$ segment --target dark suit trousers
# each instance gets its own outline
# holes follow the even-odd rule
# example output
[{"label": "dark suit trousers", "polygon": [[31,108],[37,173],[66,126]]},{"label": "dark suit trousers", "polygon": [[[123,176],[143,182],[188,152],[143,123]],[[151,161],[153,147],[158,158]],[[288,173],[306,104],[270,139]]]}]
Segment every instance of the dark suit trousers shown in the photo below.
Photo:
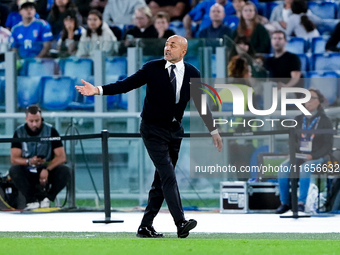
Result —
[{"label": "dark suit trousers", "polygon": [[154,178],[149,194],[148,203],[141,224],[142,227],[153,225],[153,220],[159,211],[164,200],[164,198],[176,225],[180,224],[185,219],[174,169],[178,159],[178,155],[184,131],[180,123],[174,122],[166,127],[161,127],[148,123],[143,120],[140,127],[140,132],[149,155],[156,168]]}]

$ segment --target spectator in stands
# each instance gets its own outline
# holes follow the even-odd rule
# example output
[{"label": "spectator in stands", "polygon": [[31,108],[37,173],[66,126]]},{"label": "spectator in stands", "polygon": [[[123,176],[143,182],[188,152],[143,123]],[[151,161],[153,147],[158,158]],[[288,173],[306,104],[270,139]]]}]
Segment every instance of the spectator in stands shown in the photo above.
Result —
[{"label": "spectator in stands", "polygon": [[[19,10],[18,6],[20,2],[23,2],[20,0],[18,0],[13,4],[12,9],[7,18],[8,19],[4,21],[6,22],[5,27],[8,28],[10,30],[16,25],[22,21],[22,17],[20,13],[19,14]],[[38,13],[36,13],[35,16],[36,19],[39,19],[40,17]]]},{"label": "spectator in stands", "polygon": [[231,61],[232,58],[237,55],[241,56],[246,59],[249,63],[251,63],[253,58],[254,58],[256,53],[249,39],[245,36],[239,36],[241,37],[236,37],[234,40],[234,44],[232,45],[231,50],[229,54],[229,60]]},{"label": "spectator in stands", "polygon": [[292,14],[291,5],[293,1],[294,0],[284,0],[284,3],[280,3],[276,6],[274,8],[272,11],[270,18],[270,22],[274,25],[276,29],[281,30],[285,30],[287,27],[287,23],[291,14]]},{"label": "spectator in stands", "polygon": [[[9,48],[9,44],[11,36],[11,32],[7,29],[2,26],[0,26],[0,53],[2,53],[6,52]],[[0,15],[0,24],[2,20],[1,12]]]},{"label": "spectator in stands", "polygon": [[182,20],[185,15],[190,11],[190,5],[189,0],[146,0],[146,2],[150,9],[152,14],[152,16],[154,16],[159,12],[166,12],[169,14],[170,18],[171,21],[178,20]]},{"label": "spectator in stands", "polygon": [[[66,186],[70,179],[70,168],[63,164],[66,162],[66,154],[62,143],[59,139],[51,142],[39,142],[34,141],[22,142],[12,142],[11,149],[11,166],[9,174],[14,184],[26,199],[27,209],[45,208],[50,206],[50,201],[54,201],[58,193]],[[26,123],[19,126],[15,132],[13,138],[49,137],[59,137],[59,133],[49,124],[44,122],[41,113],[41,109],[36,105],[30,105],[26,110]]]},{"label": "spectator in stands", "polygon": [[251,87],[249,80],[252,75],[251,70],[251,69],[247,60],[241,56],[238,56],[238,55],[233,57],[230,61],[228,65],[228,76],[234,80],[236,82],[232,82],[234,83],[247,85],[247,86]]},{"label": "spectator in stands", "polygon": [[315,25],[321,23],[321,19],[315,15],[309,10],[308,11],[308,6],[307,1],[303,0],[294,0],[291,7],[292,11],[292,15],[290,16],[287,24],[286,33],[287,36],[292,36],[301,37],[306,40],[310,38],[319,36],[320,35]]},{"label": "spectator in stands", "polygon": [[78,21],[76,15],[76,11],[73,9],[69,9],[71,10],[67,10],[63,23],[64,23],[63,29],[61,33],[60,38],[58,42],[59,57],[67,57],[71,55],[75,55],[77,51],[79,42],[82,34],[86,32],[84,28],[80,26],[79,27]]},{"label": "spectator in stands", "polygon": [[118,40],[117,39],[109,27],[102,19],[102,14],[97,10],[90,10],[87,23],[88,26],[85,32],[81,36],[80,41],[78,45],[78,50],[76,54],[77,57],[92,57],[95,50],[99,50],[104,51],[107,55],[111,55],[116,51],[116,46],[114,42]]},{"label": "spectator in stands", "polygon": [[[51,26],[52,32],[55,40],[56,39],[57,40],[63,28],[63,21],[67,10],[70,9],[75,9],[75,5],[73,1],[71,0],[55,0],[55,1],[49,14],[47,20]],[[77,13],[77,15],[79,23],[83,20],[82,19],[79,13]]]},{"label": "spectator in stands", "polygon": [[37,0],[36,3],[36,10],[40,17],[42,19],[46,20],[51,9],[53,5],[55,0]]},{"label": "spectator in stands", "polygon": [[130,1],[122,0],[108,0],[108,1],[105,7],[103,15],[103,20],[110,26],[112,26],[122,24],[126,25],[133,24],[133,22],[135,11],[141,7],[146,6],[146,4],[144,0],[128,0]]},{"label": "spectator in stands", "polygon": [[212,24],[208,27],[205,28],[199,32],[198,37],[201,38],[224,38],[226,35],[228,38],[232,37],[232,30],[227,26],[223,24],[223,20],[225,16],[225,13],[224,8],[221,4],[215,3],[210,9],[210,15],[209,13],[210,19]]},{"label": "spectator in stands", "polygon": [[158,38],[158,33],[153,24],[152,23],[152,14],[150,8],[146,6],[138,8],[135,12],[135,25],[134,27],[129,29],[126,33],[125,38],[129,39],[138,38]]},{"label": "spectator in stands", "polygon": [[41,58],[46,57],[49,50],[51,46],[51,42],[53,38],[50,25],[45,21],[40,19],[36,19],[35,16],[36,13],[34,0],[21,0],[18,5],[20,14],[22,17],[22,22],[21,22],[12,28],[12,44],[11,46],[14,51],[17,52],[20,58],[35,58],[33,57]]},{"label": "spectator in stands", "polygon": [[[317,133],[315,134],[296,134],[295,138],[296,142],[295,151],[299,155],[296,155],[297,159],[297,169],[300,169],[299,174],[299,186],[298,207],[298,211],[303,212],[305,211],[305,206],[310,183],[310,178],[312,170],[312,164],[315,166],[321,165],[325,161],[325,157],[332,153],[333,137],[333,133],[323,134]],[[326,100],[319,90],[313,89],[309,89],[312,98],[305,104],[305,108],[313,115],[305,116],[303,113],[295,118],[297,124],[296,128],[306,130],[315,130],[328,129],[328,131],[333,131],[333,127],[332,122],[325,113],[321,104]],[[291,209],[291,202],[290,198],[289,185],[290,170],[284,171],[278,173],[278,180],[279,184],[281,205],[276,211],[276,213],[281,214],[286,212]],[[290,161],[286,160],[281,166],[286,166],[285,169],[289,169]]]},{"label": "spectator in stands", "polygon": [[283,31],[277,29],[272,35],[271,40],[271,44],[274,51],[274,56],[267,59],[266,67],[270,73],[270,76],[276,80],[278,89],[280,89],[283,87],[302,87],[302,82],[300,82],[301,74],[301,64],[300,60],[298,56],[292,53],[286,51],[285,45],[287,44],[286,35]]},{"label": "spectator in stands", "polygon": [[3,27],[7,26],[5,24],[8,16],[10,12],[10,9],[7,7],[9,6],[7,6],[2,3],[0,3],[0,14],[2,18],[1,21],[0,25]]},{"label": "spectator in stands", "polygon": [[169,29],[170,18],[167,12],[160,12],[158,13],[157,13],[154,19],[154,26],[156,29],[158,33],[158,38],[161,38],[166,39],[175,34],[173,30]]},{"label": "spectator in stands", "polygon": [[[2,26],[0,26],[0,66],[4,64],[5,63],[1,63],[5,60],[5,52],[7,52],[9,48],[9,44],[11,36],[11,32],[7,29]],[[0,22],[1,20],[1,12],[0,14]],[[2,66],[1,68],[3,68]]]},{"label": "spectator in stands", "polygon": [[[224,23],[226,24],[233,29],[236,29],[239,23],[239,20],[241,16],[242,9],[245,4],[248,0],[233,0],[232,3],[234,8],[236,12],[236,15],[232,15],[228,17],[227,18]],[[260,23],[265,26],[268,31],[267,25],[268,27],[269,23],[268,25],[269,22],[268,19],[266,17],[259,15],[257,15],[259,23]],[[251,2],[255,3],[254,1]]]},{"label": "spectator in stands", "polygon": [[331,36],[327,42],[325,47],[327,52],[328,51],[338,52],[340,51],[340,47],[339,49],[338,45],[340,41],[340,21],[335,28]]},{"label": "spectator in stands", "polygon": [[[101,12],[102,14],[104,11],[104,9],[108,1],[109,0],[74,0],[75,5],[76,5],[79,12],[82,17],[83,23],[81,24],[86,24],[87,18],[90,10],[95,9]],[[104,17],[103,20],[105,21]],[[129,1],[124,1],[127,2]]]},{"label": "spectator in stands", "polygon": [[[183,24],[186,30],[186,38],[193,38],[194,36],[192,32],[192,21],[199,23],[199,31],[211,25],[211,21],[209,15],[211,6],[212,6],[216,3],[217,3],[221,4],[224,8],[226,16],[227,17],[230,15],[235,14],[235,11],[233,5],[226,0],[207,0],[199,3],[187,14],[185,16],[183,19]],[[226,18],[223,20],[226,21]]]},{"label": "spectator in stands", "polygon": [[265,27],[261,24],[259,22],[256,6],[251,2],[246,2],[242,10],[239,24],[234,34],[234,37],[239,36],[245,36],[250,39],[250,41],[253,46],[255,51],[259,53],[270,53],[270,38],[268,33]]}]

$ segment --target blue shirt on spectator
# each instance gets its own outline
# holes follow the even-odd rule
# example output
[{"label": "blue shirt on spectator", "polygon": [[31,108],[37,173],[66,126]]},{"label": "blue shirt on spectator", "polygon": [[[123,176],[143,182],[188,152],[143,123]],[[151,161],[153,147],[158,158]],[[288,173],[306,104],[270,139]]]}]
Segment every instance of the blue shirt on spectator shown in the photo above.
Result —
[{"label": "blue shirt on spectator", "polygon": [[[20,12],[12,12],[8,15],[5,26],[6,27],[10,29],[11,29],[16,25],[22,21],[22,16],[18,13]],[[35,16],[36,19],[39,19],[40,17],[38,13],[36,13]]]},{"label": "blue shirt on spectator", "polygon": [[[199,27],[199,31],[211,25],[211,21],[209,15],[210,10],[211,6],[215,4],[217,0],[206,0],[197,4],[188,14],[191,18],[193,21],[197,21],[202,20],[202,21]],[[232,0],[229,0],[225,6],[224,4],[225,14],[226,14],[223,23],[229,26],[228,18],[230,15],[234,15],[236,12],[232,4]],[[252,2],[256,5],[258,4],[258,0],[252,0]],[[234,25],[230,28],[234,29]]]},{"label": "blue shirt on spectator", "polygon": [[12,48],[17,48],[20,58],[34,58],[39,54],[43,47],[43,43],[48,41],[52,41],[53,37],[50,25],[46,21],[39,19],[35,19],[30,25],[26,26],[21,22],[12,28]]},{"label": "blue shirt on spectator", "polygon": [[[209,15],[210,10],[211,6],[215,4],[217,0],[207,0],[199,3],[191,10],[188,14],[191,18],[193,21],[197,21],[202,20],[200,26],[199,30],[201,30],[211,25],[211,21]],[[226,17],[230,15],[235,14],[235,10],[231,2],[228,1],[226,5],[224,6]]]}]

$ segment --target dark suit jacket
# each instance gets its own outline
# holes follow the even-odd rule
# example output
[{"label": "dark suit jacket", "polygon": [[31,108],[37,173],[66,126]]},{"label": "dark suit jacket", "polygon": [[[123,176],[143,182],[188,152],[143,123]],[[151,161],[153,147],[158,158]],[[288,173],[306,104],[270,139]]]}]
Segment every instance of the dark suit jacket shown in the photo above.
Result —
[{"label": "dark suit jacket", "polygon": [[[168,71],[165,67],[166,61],[163,59],[159,60],[154,60],[146,63],[134,74],[121,81],[103,86],[103,95],[111,95],[124,93],[140,87],[145,84],[147,85],[146,90],[146,96],[144,102],[143,110],[141,115],[144,120],[155,125],[170,125],[174,117],[180,122],[181,122],[186,106],[190,99],[192,97],[199,114],[201,114],[201,98],[202,90],[200,90],[201,84],[197,82],[190,82],[190,78],[200,78],[200,72],[195,67],[188,63],[184,63],[185,67],[185,72],[182,86],[180,94],[180,100],[178,104],[175,104],[175,92],[170,82]],[[201,116],[210,132],[214,129],[212,116],[208,106],[207,108],[207,114]]]}]

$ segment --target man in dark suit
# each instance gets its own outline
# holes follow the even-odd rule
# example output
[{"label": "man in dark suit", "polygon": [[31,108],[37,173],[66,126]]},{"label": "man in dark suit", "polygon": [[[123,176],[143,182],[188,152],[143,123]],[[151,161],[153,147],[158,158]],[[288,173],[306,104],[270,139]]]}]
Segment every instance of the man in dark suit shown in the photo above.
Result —
[{"label": "man in dark suit", "polygon": [[[187,51],[187,40],[183,37],[175,35],[168,38],[164,50],[164,59],[151,61],[145,64],[134,74],[125,79],[109,85],[96,87],[89,83],[82,80],[83,86],[76,86],[77,90],[82,94],[87,96],[94,95],[111,95],[125,93],[141,86],[147,84],[145,101],[141,115],[142,119],[140,130],[143,140],[150,157],[156,168],[154,179],[149,195],[148,203],[140,226],[137,232],[137,237],[147,237],[152,238],[163,237],[163,234],[156,232],[152,226],[154,217],[156,216],[160,209],[164,199],[167,203],[170,212],[177,227],[177,231],[178,237],[183,238],[187,237],[189,233],[198,223],[194,220],[185,220],[175,174],[174,170],[178,157],[180,146],[184,132],[181,122],[186,106],[191,97],[201,115],[201,91],[195,83],[190,83],[190,78],[200,78],[200,72],[194,67],[188,63],[184,63],[183,58]],[[209,109],[207,106],[207,114],[201,116],[212,135],[213,141],[219,152],[223,149],[222,141],[217,131],[213,126],[213,119]]]}]

